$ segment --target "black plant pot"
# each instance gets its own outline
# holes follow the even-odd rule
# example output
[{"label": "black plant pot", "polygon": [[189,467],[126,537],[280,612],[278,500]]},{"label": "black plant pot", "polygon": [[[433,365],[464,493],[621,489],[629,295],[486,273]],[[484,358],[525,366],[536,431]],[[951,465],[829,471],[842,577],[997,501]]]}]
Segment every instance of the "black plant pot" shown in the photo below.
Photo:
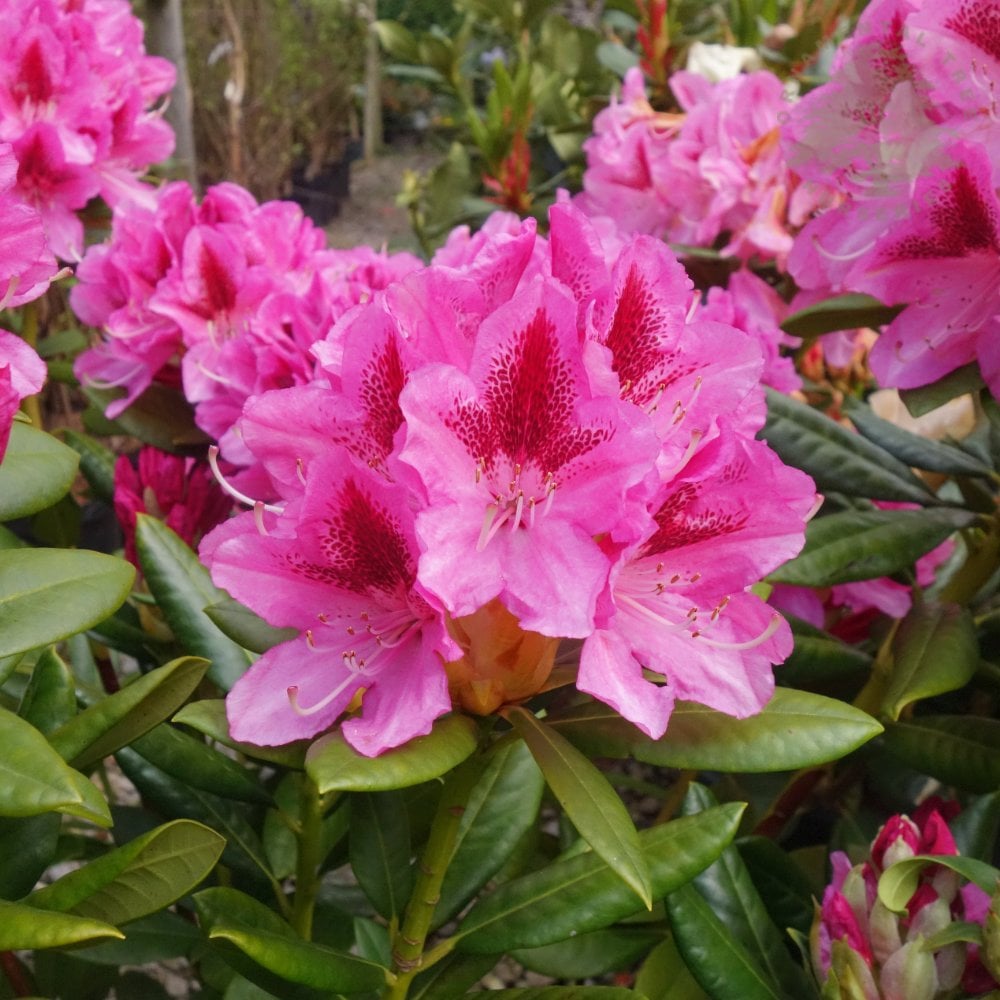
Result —
[{"label": "black plant pot", "polygon": [[346,158],[327,165],[317,173],[309,177],[304,166],[293,169],[291,199],[302,207],[305,214],[316,224],[322,226],[327,224],[339,215],[342,203],[348,199],[350,191],[350,161]]}]

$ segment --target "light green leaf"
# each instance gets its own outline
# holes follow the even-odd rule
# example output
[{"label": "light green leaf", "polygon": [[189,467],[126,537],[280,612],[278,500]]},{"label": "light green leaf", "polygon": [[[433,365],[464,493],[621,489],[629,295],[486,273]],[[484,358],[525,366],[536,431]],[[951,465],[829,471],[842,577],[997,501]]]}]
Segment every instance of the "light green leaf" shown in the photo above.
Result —
[{"label": "light green leaf", "polygon": [[192,693],[204,675],[208,666],[205,660],[194,657],[182,657],[137,678],[114,694],[103,699],[76,716],[51,735],[51,744],[65,758],[81,769],[86,769],[140,737],[172,714]]},{"label": "light green leaf", "polygon": [[930,510],[902,510],[846,511],[816,518],[806,528],[806,546],[798,556],[770,574],[769,581],[802,586],[823,587],[839,583],[871,579],[891,574],[911,567],[919,557],[930,551],[958,530],[970,526],[977,516],[969,511],[941,508]]},{"label": "light green leaf", "polygon": [[227,599],[228,595],[213,584],[207,570],[187,544],[161,521],[144,514],[138,514],[136,526],[136,549],[145,579],[171,629],[187,651],[210,660],[208,677],[226,692],[249,668],[251,657],[245,650],[222,633],[204,611],[207,606]]},{"label": "light green leaf", "polygon": [[189,820],[178,820],[159,827],[83,866],[29,896],[25,902],[42,909],[70,912],[113,924],[123,924],[162,909],[187,893],[208,875],[221,855],[225,842],[223,837],[207,827]]},{"label": "light green leaf", "polygon": [[110,556],[88,551],[70,551],[54,549],[24,549],[0,551],[0,657],[59,641],[98,623],[111,614],[123,603],[134,581],[135,571],[128,563]]},{"label": "light green leaf", "polygon": [[794,689],[778,688],[761,714],[740,720],[694,703],[677,702],[665,735],[659,740],[651,740],[602,703],[590,703],[548,720],[550,724],[587,753],[620,757],[631,755],[650,764],[696,770],[713,770],[752,773],[798,769],[838,759],[882,732],[881,724],[867,714],[838,700]]},{"label": "light green leaf", "polygon": [[784,461],[810,474],[821,492],[838,492],[850,496],[924,504],[936,502],[930,490],[908,467],[883,449],[839,424],[819,411],[773,390],[767,390],[768,416],[762,435]]},{"label": "light green leaf", "polygon": [[339,731],[321,738],[310,747],[306,757],[306,770],[323,795],[332,791],[384,791],[413,786],[445,774],[464,760],[475,750],[477,743],[477,727],[469,717],[452,714],[436,721],[431,733],[375,757],[366,757],[350,746]]},{"label": "light green leaf", "polygon": [[100,921],[67,914],[47,912],[22,903],[16,903],[0,900],[0,951],[61,947],[106,939],[122,939],[126,936],[116,928]]},{"label": "light green leaf", "polygon": [[709,1000],[693,977],[678,950],[674,940],[671,935],[661,942],[649,955],[641,967],[636,978],[636,989],[654,1000]]},{"label": "light green leaf", "polygon": [[209,619],[228,637],[245,649],[261,654],[281,643],[296,637],[299,632],[294,628],[279,629],[270,625],[252,611],[233,599],[228,599],[206,606],[204,610]]},{"label": "light green leaf", "polygon": [[[503,884],[473,907],[456,931],[457,948],[463,952],[494,953],[515,949],[539,947],[608,926],[638,912],[635,894],[594,851],[585,851]],[[650,871],[653,899],[660,898],[686,882],[710,864],[732,840],[744,807],[740,804],[728,804],[692,817],[684,817],[639,833],[639,839]]]},{"label": "light green leaf", "polygon": [[206,699],[187,704],[173,716],[172,722],[186,725],[207,736],[252,758],[278,764],[285,767],[301,770],[304,766],[307,744],[302,741],[279,747],[262,747],[233,740],[229,737],[229,731],[224,699]]},{"label": "light green leaf", "polygon": [[970,680],[979,661],[979,647],[975,629],[969,612],[956,605],[940,605],[917,602],[901,623],[892,641],[892,671],[882,705],[882,713],[896,721],[904,709],[915,701],[959,689]]},{"label": "light green leaf", "polygon": [[0,467],[0,521],[7,521],[27,516],[50,507],[68,492],[76,475],[79,460],[75,452],[45,432],[16,421],[12,424],[9,442]]},{"label": "light green leaf", "polygon": [[0,744],[4,748],[0,758],[0,816],[27,817],[49,812],[64,812],[84,818],[103,826],[111,826],[110,812],[99,792],[83,775],[69,767],[37,729],[11,712],[0,708]]},{"label": "light green leaf", "polygon": [[897,862],[884,871],[879,880],[878,897],[889,910],[899,913],[904,912],[909,901],[918,888],[921,874],[929,864],[937,864],[954,871],[989,894],[995,893],[1000,876],[1000,870],[982,861],[957,855],[917,855],[910,858]]},{"label": "light green leaf", "polygon": [[923,716],[911,721],[899,722],[887,726],[884,741],[886,748],[913,769],[968,791],[988,793],[1000,788],[1000,720],[971,716]]},{"label": "light green leaf", "polygon": [[72,718],[76,712],[75,680],[71,669],[56,652],[54,648],[49,648],[39,656],[19,705],[18,714],[41,732],[48,735]]},{"label": "light green leaf", "polygon": [[641,850],[634,825],[620,798],[601,772],[563,736],[540,721],[526,709],[515,707],[508,710],[507,717],[527,744],[550,788],[571,821],[590,846],[635,893],[648,909],[652,908],[650,874]]}]

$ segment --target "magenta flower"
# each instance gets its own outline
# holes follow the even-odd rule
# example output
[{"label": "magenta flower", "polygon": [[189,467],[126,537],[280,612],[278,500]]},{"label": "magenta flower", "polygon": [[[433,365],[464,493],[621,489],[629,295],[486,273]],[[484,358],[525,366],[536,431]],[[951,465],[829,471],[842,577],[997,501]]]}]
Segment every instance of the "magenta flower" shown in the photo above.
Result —
[{"label": "magenta flower", "polygon": [[13,418],[23,399],[40,391],[44,383],[47,373],[45,365],[33,350],[18,336],[0,329],[0,461],[7,448]]},{"label": "magenta flower", "polygon": [[126,456],[120,456],[115,464],[114,505],[116,515],[123,530],[126,558],[138,567],[135,545],[136,517],[138,513],[148,514],[161,520],[191,546],[196,547],[203,535],[226,519],[232,509],[232,501],[217,484],[208,465],[193,458],[169,454],[153,447],[144,447],[139,451],[136,465]]},{"label": "magenta flower", "polygon": [[418,549],[407,493],[354,463],[344,451],[334,448],[314,463],[304,495],[277,513],[245,514],[219,528],[205,539],[201,551],[217,582],[276,626],[299,628],[301,636],[267,651],[235,686],[226,701],[232,737],[261,745],[275,745],[311,736],[326,729],[360,697],[361,711],[342,724],[345,737],[358,751],[371,757],[429,731],[434,719],[451,709],[442,661],[461,652],[448,637],[439,606],[417,582]]}]

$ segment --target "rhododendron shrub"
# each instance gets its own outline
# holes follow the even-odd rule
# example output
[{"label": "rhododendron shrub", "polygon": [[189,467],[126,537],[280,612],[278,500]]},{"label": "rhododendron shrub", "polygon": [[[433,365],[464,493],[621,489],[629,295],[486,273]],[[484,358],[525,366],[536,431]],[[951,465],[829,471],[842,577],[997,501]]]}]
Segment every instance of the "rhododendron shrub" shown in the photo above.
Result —
[{"label": "rhododendron shrub", "polygon": [[1000,394],[1000,373],[995,325],[997,268],[1000,257],[998,187],[993,169],[1000,139],[995,110],[997,24],[1000,8],[994,0],[933,4],[909,0],[878,0],[867,6],[852,36],[840,49],[831,79],[792,108],[783,130],[783,146],[790,166],[808,180],[835,187],[842,201],[810,222],[797,239],[789,259],[791,273],[802,287],[868,292],[888,304],[906,306],[884,332],[871,353],[872,370],[882,385],[909,388],[934,382],[959,367],[975,361],[994,395]]},{"label": "rhododendron shrub", "polygon": [[[746,588],[798,551],[815,495],[809,478],[784,466],[754,435],[762,422],[761,351],[745,333],[689,314],[692,284],[665,244],[640,236],[609,256],[586,217],[566,203],[552,208],[548,243],[529,224],[484,240],[457,266],[430,265],[345,316],[314,351],[322,360],[325,384],[273,391],[249,400],[240,429],[244,443],[269,473],[280,499],[217,529],[201,546],[215,581],[275,625],[300,629],[300,639],[267,652],[229,696],[233,737],[273,745],[326,729],[361,693],[361,710],[344,725],[345,738],[365,754],[376,754],[428,729],[448,709],[447,662],[461,657],[446,628],[498,601],[527,633],[583,641],[578,687],[609,703],[654,738],[665,732],[674,698],[687,698],[740,717],[760,711],[773,689],[772,667],[791,651],[786,623]],[[756,489],[751,471],[765,468],[768,489]],[[387,722],[405,703],[408,722]]]},{"label": "rhododendron shrub", "polygon": [[175,68],[165,60],[147,55],[143,45],[143,27],[126,0],[87,0],[77,3],[61,3],[56,0],[13,0],[4,7],[9,43],[0,55],[0,142],[11,143],[17,163],[16,194],[41,213],[52,249],[64,260],[77,260],[83,249],[83,226],[76,213],[97,195],[114,207],[134,199],[150,202],[154,192],[140,181],[149,165],[165,159],[173,150],[174,134],[154,105],[174,87]]}]

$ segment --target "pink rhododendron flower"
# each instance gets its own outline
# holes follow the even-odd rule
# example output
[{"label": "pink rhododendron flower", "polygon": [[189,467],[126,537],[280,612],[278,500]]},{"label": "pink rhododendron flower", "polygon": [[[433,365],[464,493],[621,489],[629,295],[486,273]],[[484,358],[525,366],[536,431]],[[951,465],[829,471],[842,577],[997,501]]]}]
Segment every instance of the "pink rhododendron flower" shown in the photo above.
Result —
[{"label": "pink rhododendron flower", "polygon": [[853,866],[844,852],[832,852],[833,879],[826,889],[810,937],[813,967],[821,983],[828,980],[857,983],[865,996],[877,1000],[909,1000],[950,996],[960,984],[968,995],[980,995],[998,987],[978,960],[977,950],[960,940],[928,950],[924,941],[947,930],[953,922],[984,922],[990,897],[975,885],[960,886],[957,874],[941,866],[927,865],[903,915],[888,910],[877,896],[878,879],[889,866],[919,854],[954,855],[959,854],[946,821],[958,812],[956,804],[930,799],[918,809],[913,819],[896,814],[881,828],[871,846],[869,860]]},{"label": "pink rhododendron flower", "polygon": [[143,447],[139,452],[135,465],[128,456],[120,456],[115,463],[114,506],[115,512],[124,533],[126,559],[138,566],[135,544],[136,515],[143,512],[161,520],[189,545],[195,548],[204,534],[223,521],[233,508],[232,500],[224,493],[215,480],[208,465],[193,458],[169,454],[153,447]]},{"label": "pink rhododendron flower", "polygon": [[[761,348],[747,333],[695,314],[693,284],[663,242],[647,237],[605,239],[580,211],[564,200],[550,211],[550,240],[501,216],[480,239],[457,234],[441,262],[405,276],[345,313],[311,350],[319,365],[313,382],[250,396],[238,429],[244,445],[270,479],[270,502],[213,531],[201,548],[215,580],[274,624],[299,628],[300,638],[272,649],[233,690],[228,711],[234,736],[278,742],[314,735],[346,714],[345,735],[363,753],[378,753],[426,730],[452,704],[483,713],[531,696],[545,683],[556,641],[569,637],[585,641],[578,684],[654,735],[662,735],[675,697],[696,699],[739,717],[761,709],[773,686],[771,667],[791,649],[787,625],[747,588],[800,548],[815,494],[809,477],[783,466],[764,443],[753,440],[764,420]],[[644,666],[662,675],[658,685],[645,679]]]},{"label": "pink rhododendron flower", "polygon": [[19,336],[0,329],[0,461],[7,448],[13,418],[23,399],[40,391],[46,378],[46,366],[34,351]]}]

